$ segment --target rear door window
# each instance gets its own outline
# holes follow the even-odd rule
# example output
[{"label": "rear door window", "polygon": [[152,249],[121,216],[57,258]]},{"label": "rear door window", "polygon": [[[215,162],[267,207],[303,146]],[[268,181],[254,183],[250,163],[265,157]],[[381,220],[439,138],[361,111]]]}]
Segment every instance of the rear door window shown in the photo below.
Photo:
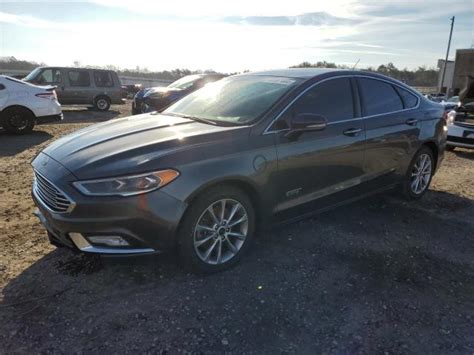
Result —
[{"label": "rear door window", "polygon": [[114,84],[111,72],[103,71],[95,71],[94,73],[94,77],[95,85],[98,87],[112,87],[115,85]]},{"label": "rear door window", "polygon": [[361,91],[362,100],[365,116],[369,116],[383,114],[403,110],[403,104],[400,96],[391,84],[379,80],[366,78],[358,78],[358,80]]},{"label": "rear door window", "polygon": [[88,71],[82,70],[70,70],[68,73],[69,82],[71,86],[80,87],[86,87],[90,86],[90,76]]}]

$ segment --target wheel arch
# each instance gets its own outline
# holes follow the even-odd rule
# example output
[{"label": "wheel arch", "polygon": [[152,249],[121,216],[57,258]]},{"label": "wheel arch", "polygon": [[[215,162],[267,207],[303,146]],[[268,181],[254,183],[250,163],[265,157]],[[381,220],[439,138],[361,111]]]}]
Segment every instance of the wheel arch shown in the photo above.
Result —
[{"label": "wheel arch", "polygon": [[107,99],[111,105],[112,100],[110,96],[108,94],[104,93],[100,93],[96,95],[95,95],[93,99],[93,103],[95,104],[98,99],[102,97]]},{"label": "wheel arch", "polygon": [[421,147],[427,147],[432,151],[435,165],[434,169],[436,172],[438,162],[439,150],[439,148],[437,144],[433,141],[427,141],[423,143]]},{"label": "wheel arch", "polygon": [[261,204],[262,206],[261,196],[256,185],[252,182],[247,179],[239,177],[230,177],[212,181],[202,186],[191,194],[186,200],[187,204],[186,210],[184,211],[183,216],[188,212],[189,208],[196,199],[204,193],[209,190],[219,186],[230,186],[235,187],[243,191],[248,197],[251,201],[253,205],[257,219],[258,221],[261,213]]},{"label": "wheel arch", "polygon": [[0,110],[0,124],[3,124],[4,114],[5,111],[12,108],[21,108],[29,111],[34,117],[36,121],[36,114],[29,108],[25,106],[17,104],[16,104],[5,107],[1,112]]}]

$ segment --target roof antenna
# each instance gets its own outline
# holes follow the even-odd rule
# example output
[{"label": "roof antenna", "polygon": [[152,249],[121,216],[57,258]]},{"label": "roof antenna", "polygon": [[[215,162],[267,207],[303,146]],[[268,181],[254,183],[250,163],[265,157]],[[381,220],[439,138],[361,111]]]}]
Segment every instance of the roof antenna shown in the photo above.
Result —
[{"label": "roof antenna", "polygon": [[353,70],[354,70],[360,61],[360,57],[354,65],[352,69]]}]

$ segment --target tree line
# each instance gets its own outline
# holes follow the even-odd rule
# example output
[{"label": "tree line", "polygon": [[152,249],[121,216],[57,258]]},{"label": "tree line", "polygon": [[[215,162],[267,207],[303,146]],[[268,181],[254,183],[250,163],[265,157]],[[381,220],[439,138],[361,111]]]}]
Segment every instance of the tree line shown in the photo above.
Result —
[{"label": "tree line", "polygon": [[[377,68],[373,67],[369,67],[362,70],[383,74],[403,82],[412,86],[437,86],[438,76],[438,69],[432,68],[428,68],[424,66],[419,66],[416,70],[411,70],[406,68],[402,69],[398,69],[391,61],[391,63],[379,65]],[[344,65],[338,65],[335,63],[323,61],[320,61],[315,63],[303,62],[291,68],[330,68],[351,69],[351,67]]]},{"label": "tree line", "polygon": [[[406,69],[398,69],[392,62],[380,65],[376,68],[372,66],[362,70],[380,73],[404,82],[409,85],[416,86],[436,86],[438,78],[438,70],[433,68],[428,68],[421,66],[414,70]],[[116,70],[120,75],[166,80],[175,80],[187,75],[203,73],[211,73],[215,72],[211,70],[201,71],[194,71],[187,69],[179,69],[160,71],[150,71],[146,68],[141,68],[137,66],[135,69],[123,69],[112,65],[100,66],[81,65],[81,62],[75,61],[73,66],[80,67]],[[39,66],[45,66],[46,64],[23,60],[19,60],[14,57],[0,58],[0,68],[14,70],[31,70]],[[315,63],[303,62],[291,68],[337,68],[350,69],[350,67],[326,61],[319,61]]]}]

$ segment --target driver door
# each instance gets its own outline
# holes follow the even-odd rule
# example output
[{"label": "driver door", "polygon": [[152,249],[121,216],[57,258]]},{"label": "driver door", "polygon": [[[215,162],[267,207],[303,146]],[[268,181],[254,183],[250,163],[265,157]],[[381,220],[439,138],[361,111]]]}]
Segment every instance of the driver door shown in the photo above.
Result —
[{"label": "driver door", "polygon": [[[321,208],[333,204],[334,194],[343,193],[340,199],[346,199],[348,190],[360,183],[363,175],[365,135],[365,130],[363,120],[359,118],[360,112],[359,104],[354,99],[354,82],[348,77],[329,79],[317,84],[305,92],[289,107],[275,124],[280,129],[276,134],[276,142],[278,162],[278,190],[276,212],[307,204],[311,202],[317,202],[312,208]],[[288,134],[291,130],[291,122],[296,115],[309,114],[323,116],[327,123],[324,129],[311,131],[302,131],[295,135]]]}]

